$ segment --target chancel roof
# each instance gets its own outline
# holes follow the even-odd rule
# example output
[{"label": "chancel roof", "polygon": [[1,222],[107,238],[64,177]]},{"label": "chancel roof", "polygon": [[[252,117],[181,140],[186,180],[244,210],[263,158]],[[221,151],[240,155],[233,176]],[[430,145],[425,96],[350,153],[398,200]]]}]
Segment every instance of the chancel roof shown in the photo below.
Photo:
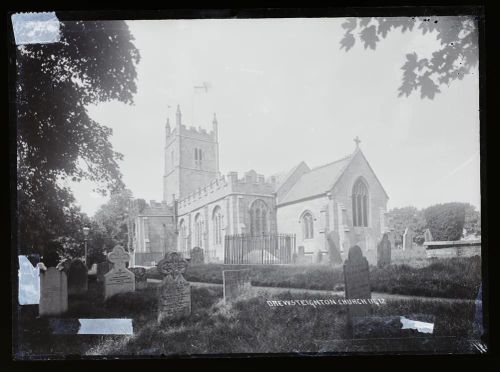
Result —
[{"label": "chancel roof", "polygon": [[278,204],[285,204],[315,196],[323,195],[330,189],[340,176],[351,160],[354,154],[351,154],[341,159],[312,169],[308,172],[304,173],[285,195],[278,202]]}]

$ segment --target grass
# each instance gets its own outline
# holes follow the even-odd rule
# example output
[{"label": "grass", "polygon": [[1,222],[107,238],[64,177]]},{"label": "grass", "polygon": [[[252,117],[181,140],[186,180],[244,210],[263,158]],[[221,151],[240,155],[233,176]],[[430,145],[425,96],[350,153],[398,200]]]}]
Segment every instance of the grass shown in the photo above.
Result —
[{"label": "grass", "polygon": [[[98,294],[99,288],[93,285],[88,295],[71,299],[70,308],[66,318],[103,317],[113,318],[120,317],[133,318],[134,336],[70,335],[52,335],[46,319],[38,319],[25,312],[21,322],[23,350],[18,353],[18,357],[45,358],[67,358],[73,356],[147,356],[166,356],[200,354],[264,353],[362,351],[373,351],[390,352],[394,350],[432,352],[448,345],[450,338],[469,337],[474,313],[474,304],[454,304],[435,301],[422,303],[418,301],[399,301],[373,308],[373,316],[405,316],[411,319],[417,319],[415,313],[435,318],[434,334],[424,342],[414,338],[422,335],[412,330],[401,330],[398,321],[389,339],[385,327],[381,327],[375,323],[366,325],[371,339],[363,345],[352,343],[344,344],[332,341],[349,339],[349,331],[347,327],[347,312],[345,306],[298,306],[268,307],[266,299],[326,299],[312,294],[296,295],[286,292],[271,296],[265,295],[244,299],[228,306],[223,303],[221,287],[192,288],[192,313],[190,317],[174,321],[164,320],[161,324],[157,324],[157,288],[152,286],[134,293],[117,295],[104,303]],[[395,345],[393,337],[404,337],[407,341],[398,340]]]},{"label": "grass", "polygon": [[[479,257],[439,259],[424,267],[414,267],[407,265],[392,265],[385,268],[371,267],[370,272],[371,289],[377,292],[396,294],[435,297],[473,299],[477,297],[478,290],[481,280],[481,261]],[[344,277],[342,267],[333,267],[321,265],[308,265],[304,266],[294,265],[239,265],[206,264],[189,266],[185,274],[186,279],[193,282],[222,283],[222,270],[249,269],[252,285],[256,286],[332,290],[343,290]],[[155,268],[150,268],[147,275],[152,278],[160,278]]]}]

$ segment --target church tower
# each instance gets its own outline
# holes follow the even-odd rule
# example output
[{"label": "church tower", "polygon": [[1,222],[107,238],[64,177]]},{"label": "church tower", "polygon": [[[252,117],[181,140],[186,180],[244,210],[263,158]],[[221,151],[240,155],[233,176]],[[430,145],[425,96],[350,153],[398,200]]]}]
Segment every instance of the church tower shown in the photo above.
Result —
[{"label": "church tower", "polygon": [[214,113],[212,132],[208,132],[202,128],[186,127],[182,122],[182,114],[178,104],[176,114],[175,128],[171,129],[168,118],[165,129],[166,133],[164,181],[163,199],[169,204],[173,203],[174,199],[180,200],[193,192],[198,188],[206,186],[213,179],[219,176],[218,122]]}]

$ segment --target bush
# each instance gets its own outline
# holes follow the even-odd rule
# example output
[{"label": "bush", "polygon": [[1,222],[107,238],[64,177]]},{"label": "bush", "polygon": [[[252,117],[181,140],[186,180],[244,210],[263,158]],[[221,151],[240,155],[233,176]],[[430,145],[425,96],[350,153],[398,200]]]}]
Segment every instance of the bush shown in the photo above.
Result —
[{"label": "bush", "polygon": [[[475,299],[481,280],[481,260],[478,256],[443,259],[424,267],[413,267],[406,265],[391,265],[385,268],[370,267],[370,279],[372,290],[377,292],[408,295],[435,297]],[[317,290],[337,290],[344,285],[343,268],[323,265],[239,265],[206,264],[188,267],[184,276],[189,281],[222,284],[222,270],[249,269],[252,285],[257,286],[271,287],[298,288]],[[147,271],[147,277],[161,278],[154,267]]]},{"label": "bush", "polygon": [[424,214],[427,226],[431,232],[434,240],[440,241],[457,240],[461,239],[465,222],[466,203],[446,203],[444,204],[439,204],[429,207],[424,210]]}]

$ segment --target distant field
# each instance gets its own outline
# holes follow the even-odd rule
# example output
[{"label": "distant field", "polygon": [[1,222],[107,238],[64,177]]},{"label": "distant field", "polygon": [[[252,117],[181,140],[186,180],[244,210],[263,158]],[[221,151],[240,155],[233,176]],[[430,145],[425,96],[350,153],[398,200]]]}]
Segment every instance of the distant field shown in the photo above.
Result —
[{"label": "distant field", "polygon": [[[461,258],[440,259],[427,265],[416,267],[395,264],[383,269],[371,266],[370,273],[371,287],[373,291],[395,294],[436,297],[474,299],[476,298],[481,280],[481,261],[479,257],[465,257]],[[213,283],[222,283],[222,270],[241,269],[245,268],[250,270],[253,285],[257,286],[333,290],[343,290],[344,281],[342,268],[319,265],[238,265],[204,264],[189,266],[185,274],[186,280]],[[147,276],[154,278],[160,278],[155,268],[150,268]]]}]

